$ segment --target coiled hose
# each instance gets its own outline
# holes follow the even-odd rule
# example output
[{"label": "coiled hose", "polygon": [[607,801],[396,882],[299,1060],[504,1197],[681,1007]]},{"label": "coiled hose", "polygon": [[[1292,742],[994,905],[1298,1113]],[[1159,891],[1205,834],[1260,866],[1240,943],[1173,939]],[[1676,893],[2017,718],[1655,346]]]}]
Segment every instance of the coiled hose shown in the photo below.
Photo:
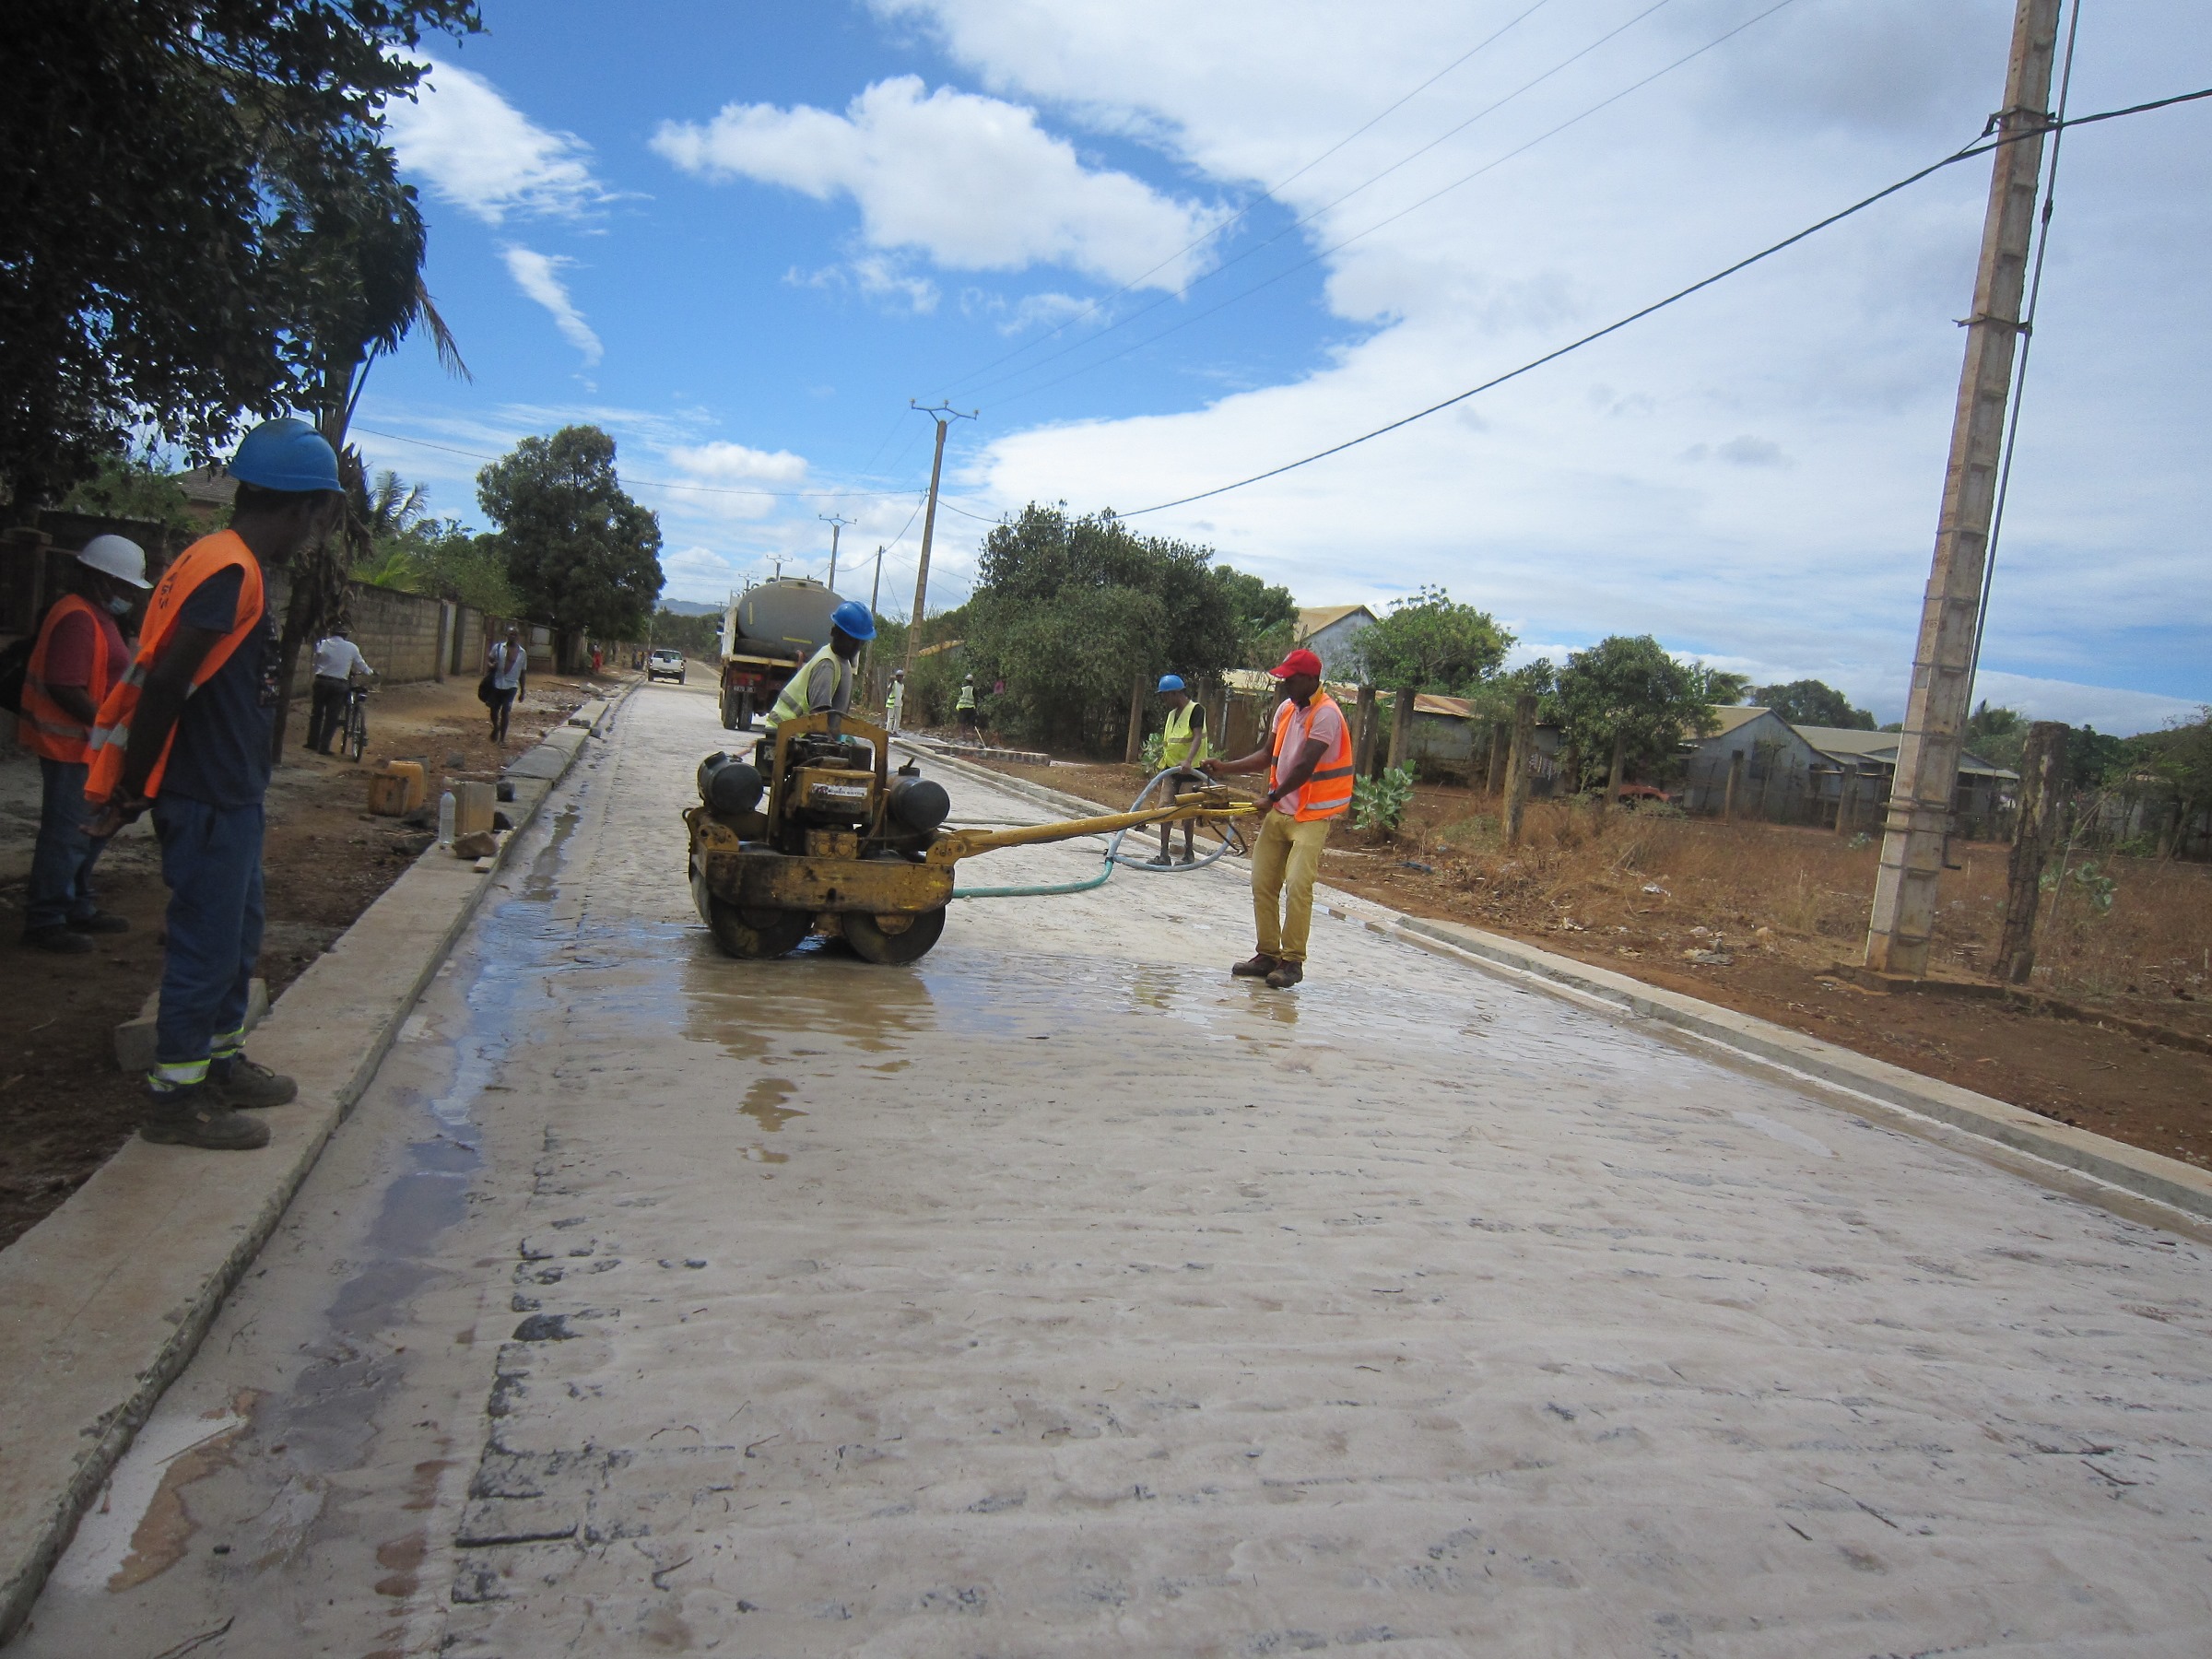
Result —
[{"label": "coiled hose", "polygon": [[[1081,892],[1100,888],[1110,879],[1117,865],[1152,874],[1182,873],[1206,867],[1241,848],[1241,839],[1233,830],[1219,848],[1188,865],[1162,865],[1120,852],[1121,843],[1130,830],[1125,829],[1112,833],[1104,851],[1102,867],[1096,876],[1078,881],[1053,884],[1018,884],[954,888],[951,899],[1053,896]],[[1175,777],[1182,769],[1169,768],[1154,775],[1128,810],[1140,811],[1164,781]]]}]

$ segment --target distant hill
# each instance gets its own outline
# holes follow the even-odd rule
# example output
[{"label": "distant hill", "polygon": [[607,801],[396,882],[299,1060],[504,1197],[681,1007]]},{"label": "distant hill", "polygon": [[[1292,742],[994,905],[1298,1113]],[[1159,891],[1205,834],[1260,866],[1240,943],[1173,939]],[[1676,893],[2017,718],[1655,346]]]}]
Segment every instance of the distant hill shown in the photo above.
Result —
[{"label": "distant hill", "polygon": [[662,611],[682,617],[706,617],[722,615],[725,607],[718,603],[683,600],[663,600],[660,606]]}]

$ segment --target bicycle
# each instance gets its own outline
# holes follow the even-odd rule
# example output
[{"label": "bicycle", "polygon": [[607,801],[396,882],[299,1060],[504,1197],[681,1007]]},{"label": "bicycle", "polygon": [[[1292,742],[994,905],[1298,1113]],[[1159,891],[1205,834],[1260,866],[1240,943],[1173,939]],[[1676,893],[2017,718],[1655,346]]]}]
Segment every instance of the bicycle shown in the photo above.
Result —
[{"label": "bicycle", "polygon": [[359,680],[349,684],[341,728],[340,747],[356,764],[362,759],[367,746],[368,731],[366,706],[373,687]]}]

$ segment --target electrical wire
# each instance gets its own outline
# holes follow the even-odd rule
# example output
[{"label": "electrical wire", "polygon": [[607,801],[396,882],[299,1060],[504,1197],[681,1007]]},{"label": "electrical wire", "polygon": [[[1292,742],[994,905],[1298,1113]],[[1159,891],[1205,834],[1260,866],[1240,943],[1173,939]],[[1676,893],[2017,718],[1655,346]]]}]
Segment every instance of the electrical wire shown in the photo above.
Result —
[{"label": "electrical wire", "polygon": [[1971,712],[1990,606],[1991,592],[2021,416],[2021,409],[2051,227],[2080,15],[2080,0],[2073,0],[2060,84],[2028,300],[2019,334],[2018,357],[2012,382],[2007,424],[1989,535],[1985,545],[1980,596],[1966,684],[1966,706]]},{"label": "electrical wire", "polygon": [[[2006,144],[2062,129],[2053,122],[2022,133],[2005,135],[1986,144],[1979,140],[1773,244],[1591,333],[1457,394],[1356,437],[1299,459],[1222,486],[1118,514],[1125,519],[1186,505],[1272,478],[1342,453],[1453,406],[1559,359],[1635,324],[1780,253],[1955,164],[1992,152]],[[2065,121],[2065,127],[2091,124],[2212,98],[2211,88]]]},{"label": "electrical wire", "polygon": [[[1672,2],[1672,0],[1655,0],[1653,4],[1607,32],[1481,110],[1393,163],[1388,167],[1285,227],[1263,241],[1226,261],[1202,276],[1176,293],[1166,294],[1124,317],[1117,319],[1104,328],[1084,339],[1072,342],[1063,348],[997,379],[969,386],[970,394],[978,394],[987,392],[994,386],[1001,384],[1039,369],[1070,353],[1095,343],[1123,326],[1135,322],[1175,299],[1181,299],[1201,284],[1212,280],[1245,260],[1264,252],[1284,237],[1305,227],[1323,215],[1329,212],[1448,140],[1559,74]],[[1298,264],[1224,303],[1231,303],[1277,281],[1297,270],[1304,268],[1336,250],[1333,246]],[[1156,339],[1222,309],[1222,306],[1217,306],[1150,338]],[[1627,89],[1606,100],[1609,103],[1676,67],[1681,66],[1677,63]],[[1699,51],[1705,51],[1760,19],[1755,18]],[[1771,10],[1778,10],[1788,5],[1793,4],[1794,0],[1780,0]],[[1548,132],[1522,148],[1526,149],[1552,135]],[[1446,192],[1438,192],[1414,206],[1422,206]],[[1124,351],[1100,360],[1100,363],[1112,361],[1128,354]],[[1012,395],[1022,396],[1045,387],[1038,386]],[[1045,382],[1045,385],[1056,384],[1070,376],[1062,376],[1060,380]],[[1587,115],[1605,106],[1601,104],[1583,113]],[[1552,131],[1555,133],[1574,123],[1570,122]],[[1445,187],[1446,191],[1456,188],[1455,184]],[[1002,403],[1010,400],[1003,398],[995,401]],[[1387,219],[1381,222],[1385,225],[1393,220]],[[1405,216],[1402,212],[1392,218]],[[1700,53],[1694,53],[1689,54],[1692,58]],[[1379,224],[1370,229],[1381,229]],[[1463,179],[1457,182],[1463,183],[1468,181]],[[1771,13],[1761,13],[1762,18]]]},{"label": "electrical wire", "polygon": [[1539,0],[1333,145],[1272,185],[1221,222],[1106,296],[1091,301],[1050,330],[951,382],[953,386],[961,385],[1061,334],[1145,283],[1149,278],[1249,216],[1261,202],[1277,197],[1280,192],[1488,47],[1550,2]]}]

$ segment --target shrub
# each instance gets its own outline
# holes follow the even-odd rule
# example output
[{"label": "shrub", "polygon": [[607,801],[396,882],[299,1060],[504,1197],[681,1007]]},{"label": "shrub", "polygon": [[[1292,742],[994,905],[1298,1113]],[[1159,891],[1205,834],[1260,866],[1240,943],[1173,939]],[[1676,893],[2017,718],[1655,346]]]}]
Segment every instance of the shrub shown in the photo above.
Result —
[{"label": "shrub", "polygon": [[1386,768],[1380,779],[1361,778],[1355,780],[1351,813],[1355,827],[1363,830],[1395,830],[1413,799],[1414,776],[1410,768]]}]

